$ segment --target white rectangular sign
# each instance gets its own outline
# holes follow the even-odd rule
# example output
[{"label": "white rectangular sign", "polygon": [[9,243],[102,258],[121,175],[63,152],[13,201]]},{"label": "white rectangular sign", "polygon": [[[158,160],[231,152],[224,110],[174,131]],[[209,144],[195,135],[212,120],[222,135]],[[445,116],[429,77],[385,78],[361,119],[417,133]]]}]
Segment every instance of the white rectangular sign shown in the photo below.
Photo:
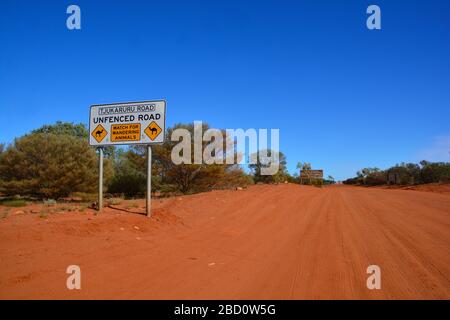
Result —
[{"label": "white rectangular sign", "polygon": [[150,101],[96,105],[90,106],[89,145],[94,146],[118,145],[127,144],[154,144],[163,143],[165,139],[165,123],[166,103],[163,99],[156,101]]}]

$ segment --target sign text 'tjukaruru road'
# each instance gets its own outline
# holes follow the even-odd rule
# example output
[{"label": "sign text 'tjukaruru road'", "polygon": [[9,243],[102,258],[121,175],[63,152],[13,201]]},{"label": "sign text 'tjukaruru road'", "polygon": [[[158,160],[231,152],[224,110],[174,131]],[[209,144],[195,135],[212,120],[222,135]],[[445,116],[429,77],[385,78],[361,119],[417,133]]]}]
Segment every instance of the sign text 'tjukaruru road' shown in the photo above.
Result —
[{"label": "sign text 'tjukaruru road'", "polygon": [[163,100],[151,101],[97,105],[90,106],[90,129],[89,143],[93,146],[98,146],[124,144],[156,144],[164,142],[165,126],[166,102]]}]

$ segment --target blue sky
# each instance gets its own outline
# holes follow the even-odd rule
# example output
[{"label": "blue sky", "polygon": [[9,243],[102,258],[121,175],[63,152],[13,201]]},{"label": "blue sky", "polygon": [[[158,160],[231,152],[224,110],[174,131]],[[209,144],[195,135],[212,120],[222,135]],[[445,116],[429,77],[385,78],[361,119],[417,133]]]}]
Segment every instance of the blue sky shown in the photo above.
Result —
[{"label": "blue sky", "polygon": [[[167,124],[202,120],[217,128],[280,128],[280,148],[287,156],[289,171],[294,172],[297,161],[306,161],[339,179],[350,177],[360,168],[370,166],[386,167],[402,161],[417,161],[425,157],[431,160],[450,161],[450,1],[236,1],[232,0],[186,1],[27,1],[7,0],[0,2],[0,142],[9,142],[37,127],[57,121],[88,122],[89,105],[95,104],[165,98],[168,104]],[[382,30],[366,29],[366,7],[371,4],[380,5],[382,17]],[[70,31],[66,27],[66,9],[72,3],[81,7],[81,30]]]}]

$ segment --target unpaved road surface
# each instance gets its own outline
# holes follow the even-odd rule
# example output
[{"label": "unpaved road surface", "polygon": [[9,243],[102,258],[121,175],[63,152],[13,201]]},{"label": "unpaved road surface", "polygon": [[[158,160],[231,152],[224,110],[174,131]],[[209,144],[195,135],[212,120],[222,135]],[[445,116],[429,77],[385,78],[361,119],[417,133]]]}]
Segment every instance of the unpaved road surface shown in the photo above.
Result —
[{"label": "unpaved road surface", "polygon": [[[92,212],[52,214],[45,218],[37,214],[13,213],[0,220],[0,298],[113,299],[412,299],[450,299],[450,195],[417,191],[374,189],[340,186],[318,188],[288,184],[271,186],[254,186],[245,191],[219,191],[154,201],[154,218],[108,209],[96,217]],[[81,269],[81,290],[67,290],[66,285],[66,267],[77,264]],[[366,286],[368,265],[378,265],[381,269],[381,290],[369,290]]]}]

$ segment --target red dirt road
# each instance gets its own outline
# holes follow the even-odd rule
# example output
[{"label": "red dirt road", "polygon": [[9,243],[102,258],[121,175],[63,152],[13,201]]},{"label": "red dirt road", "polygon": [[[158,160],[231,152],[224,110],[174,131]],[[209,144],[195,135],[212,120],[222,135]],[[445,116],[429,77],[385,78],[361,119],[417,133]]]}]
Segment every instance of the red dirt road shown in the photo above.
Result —
[{"label": "red dirt road", "polygon": [[[275,186],[254,186],[245,191],[221,191],[154,201],[155,215],[151,218],[110,209],[98,216],[88,213],[63,213],[41,218],[36,214],[12,214],[0,220],[0,298],[39,299],[230,299],[450,299],[450,194],[403,190],[371,189],[341,186],[318,188],[288,184]],[[66,285],[66,267],[78,264],[81,268],[81,290],[67,290]],[[381,267],[382,290],[368,290],[366,267],[374,264]]]}]

